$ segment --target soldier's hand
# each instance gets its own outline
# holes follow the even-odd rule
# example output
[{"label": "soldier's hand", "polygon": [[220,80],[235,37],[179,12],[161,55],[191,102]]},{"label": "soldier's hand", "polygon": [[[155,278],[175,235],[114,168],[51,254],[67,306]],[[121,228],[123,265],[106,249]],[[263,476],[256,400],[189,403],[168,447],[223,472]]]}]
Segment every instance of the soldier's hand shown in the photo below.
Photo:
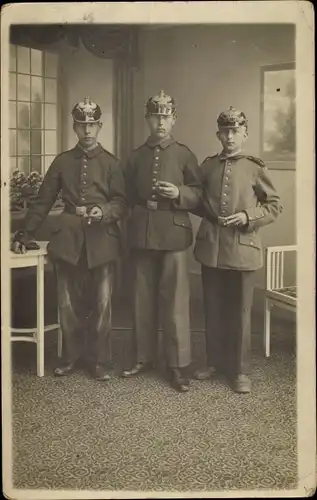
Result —
[{"label": "soldier's hand", "polygon": [[173,199],[177,199],[179,196],[179,188],[173,184],[165,181],[159,181],[157,184],[157,190],[159,195],[166,198]]},{"label": "soldier's hand", "polygon": [[26,252],[26,248],[25,244],[17,240],[12,242],[11,249],[14,253],[19,254],[25,254]]},{"label": "soldier's hand", "polygon": [[228,226],[232,226],[232,225],[240,227],[244,226],[248,224],[248,218],[246,213],[244,212],[239,212],[237,213],[232,215],[226,218],[226,225]]},{"label": "soldier's hand", "polygon": [[99,222],[102,220],[103,213],[100,207],[98,206],[94,206],[90,211],[88,215],[88,224]]}]

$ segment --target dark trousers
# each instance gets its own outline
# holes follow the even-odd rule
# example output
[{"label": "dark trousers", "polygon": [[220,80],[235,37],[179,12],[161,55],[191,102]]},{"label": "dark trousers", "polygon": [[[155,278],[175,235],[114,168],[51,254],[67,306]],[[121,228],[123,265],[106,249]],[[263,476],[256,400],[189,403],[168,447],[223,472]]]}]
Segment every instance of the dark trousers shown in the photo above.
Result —
[{"label": "dark trousers", "polygon": [[66,363],[76,361],[82,357],[91,364],[104,364],[109,361],[110,347],[111,315],[111,300],[113,277],[113,263],[108,263],[88,270],[85,251],[83,251],[78,265],[74,266],[61,260],[55,262],[60,323],[63,337],[63,359]]},{"label": "dark trousers", "polygon": [[159,303],[161,307],[161,315],[164,345],[168,366],[172,368],[184,367],[189,365],[191,361],[190,328],[189,309],[189,281],[187,255],[186,251],[177,252],[156,250],[135,250],[132,256],[134,275],[133,300],[133,336],[136,362],[155,362],[158,348],[157,341]]},{"label": "dark trousers", "polygon": [[206,341],[208,366],[213,366],[230,377],[234,377],[238,374],[248,374],[250,369],[251,315],[255,278],[255,271],[244,271],[226,270],[202,266],[202,277],[206,325]]}]

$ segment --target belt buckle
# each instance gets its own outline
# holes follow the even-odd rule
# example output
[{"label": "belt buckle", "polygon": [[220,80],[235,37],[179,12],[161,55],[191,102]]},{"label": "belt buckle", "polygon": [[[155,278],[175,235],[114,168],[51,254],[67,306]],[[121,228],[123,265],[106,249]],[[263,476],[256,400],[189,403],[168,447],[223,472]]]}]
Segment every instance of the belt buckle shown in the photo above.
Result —
[{"label": "belt buckle", "polygon": [[87,214],[87,210],[86,206],[76,206],[75,210],[76,216],[85,216]]},{"label": "belt buckle", "polygon": [[146,205],[146,207],[150,210],[157,210],[158,208],[158,203],[157,201],[147,200]]}]

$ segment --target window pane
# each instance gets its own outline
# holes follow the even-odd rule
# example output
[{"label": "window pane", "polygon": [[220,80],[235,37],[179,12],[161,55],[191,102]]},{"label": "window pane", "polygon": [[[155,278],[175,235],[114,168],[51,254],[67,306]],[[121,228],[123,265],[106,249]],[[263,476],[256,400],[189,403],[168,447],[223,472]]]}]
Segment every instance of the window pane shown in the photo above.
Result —
[{"label": "window pane", "polygon": [[39,130],[42,126],[42,104],[38,103],[31,103],[31,128],[34,129],[38,128]]},{"label": "window pane", "polygon": [[32,49],[31,50],[31,73],[34,75],[42,75],[42,52],[38,50]]},{"label": "window pane", "polygon": [[10,156],[15,156],[16,154],[16,131],[14,130],[10,130]]},{"label": "window pane", "polygon": [[18,46],[17,49],[18,70],[19,73],[30,73],[30,49],[25,47]]},{"label": "window pane", "polygon": [[29,101],[30,99],[30,77],[26,75],[18,75],[18,100],[21,101]]},{"label": "window pane", "polygon": [[36,171],[40,173],[41,173],[41,161],[42,157],[40,156],[31,156],[31,169],[32,171]]},{"label": "window pane", "polygon": [[45,160],[44,164],[45,172],[45,174],[52,163],[55,158],[55,156],[45,156]]},{"label": "window pane", "polygon": [[9,76],[9,99],[14,100],[16,100],[16,74],[10,73]]},{"label": "window pane", "polygon": [[10,166],[11,174],[16,168],[16,157],[11,157],[10,160]]},{"label": "window pane", "polygon": [[41,154],[42,152],[42,145],[41,134],[41,130],[32,130],[31,133],[31,154]]},{"label": "window pane", "polygon": [[57,111],[56,109],[56,105],[46,104],[45,107],[45,128],[48,129],[54,129],[54,131],[57,127],[57,119],[56,115]]},{"label": "window pane", "polygon": [[16,103],[14,102],[9,102],[9,127],[12,128],[16,128]]},{"label": "window pane", "polygon": [[37,102],[42,101],[43,99],[43,87],[42,82],[43,84],[43,79],[40,77],[31,77],[31,100]]},{"label": "window pane", "polygon": [[16,48],[14,45],[10,44],[10,57],[9,70],[12,71],[16,71]]},{"label": "window pane", "polygon": [[52,155],[57,154],[57,149],[56,132],[54,131],[46,131],[45,134],[45,154]]},{"label": "window pane", "polygon": [[46,52],[45,55],[45,76],[50,77],[56,77],[57,75],[57,68],[58,56],[55,54],[51,54],[53,53]]},{"label": "window pane", "polygon": [[20,103],[19,101],[18,106],[18,128],[29,128],[30,124],[30,104],[28,103]]},{"label": "window pane", "polygon": [[25,154],[29,154],[30,150],[30,134],[28,130],[18,130],[18,154],[20,155]]},{"label": "window pane", "polygon": [[45,79],[45,102],[47,102],[56,103],[57,99],[57,93],[56,80],[54,79]]},{"label": "window pane", "polygon": [[18,157],[17,159],[17,163],[18,169],[22,171],[27,174],[29,174],[29,156],[24,156],[22,157]]}]

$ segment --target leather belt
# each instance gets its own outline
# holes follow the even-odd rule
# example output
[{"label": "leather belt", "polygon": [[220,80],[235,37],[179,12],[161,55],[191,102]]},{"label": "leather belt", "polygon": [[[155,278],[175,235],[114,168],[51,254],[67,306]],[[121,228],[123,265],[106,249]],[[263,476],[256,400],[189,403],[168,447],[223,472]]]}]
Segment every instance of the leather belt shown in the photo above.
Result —
[{"label": "leather belt", "polygon": [[86,213],[88,216],[88,213],[91,208],[92,207],[81,206],[77,206],[67,205],[69,206],[65,206],[64,211],[66,213],[71,214],[69,215],[84,216]]},{"label": "leather belt", "polygon": [[141,206],[153,211],[160,210],[173,210],[173,202],[169,200],[138,200],[136,204],[136,205]]}]

